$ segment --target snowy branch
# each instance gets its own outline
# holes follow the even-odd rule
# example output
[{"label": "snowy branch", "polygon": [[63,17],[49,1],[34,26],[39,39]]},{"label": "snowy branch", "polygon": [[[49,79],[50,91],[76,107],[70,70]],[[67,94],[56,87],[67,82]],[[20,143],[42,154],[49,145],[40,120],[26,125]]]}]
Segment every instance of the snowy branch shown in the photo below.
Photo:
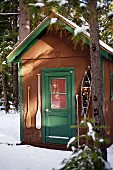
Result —
[{"label": "snowy branch", "polygon": [[19,15],[19,13],[0,13],[0,15]]}]

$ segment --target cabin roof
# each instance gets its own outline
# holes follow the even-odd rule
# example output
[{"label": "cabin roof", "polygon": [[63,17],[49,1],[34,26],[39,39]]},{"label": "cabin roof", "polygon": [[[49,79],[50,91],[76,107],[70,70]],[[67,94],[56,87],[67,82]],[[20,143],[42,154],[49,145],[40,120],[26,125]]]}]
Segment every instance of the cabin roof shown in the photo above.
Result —
[{"label": "cabin roof", "polygon": [[[22,55],[21,55],[26,48],[27,47],[37,38],[46,27],[48,27],[51,21],[51,15],[47,17],[30,33],[14,50],[7,56],[7,59],[8,63],[12,62],[13,60],[16,64],[19,61]],[[61,15],[57,13],[53,12],[54,16],[54,18],[58,18],[60,20],[65,23],[65,30],[66,28],[69,32],[73,33],[76,28],[79,28],[79,26],[74,23]],[[113,59],[113,48],[112,48],[100,40],[99,42],[100,44],[100,54],[105,57],[109,59]],[[84,34],[86,38],[86,42],[89,46],[90,44],[90,35],[89,33],[85,31]]]}]

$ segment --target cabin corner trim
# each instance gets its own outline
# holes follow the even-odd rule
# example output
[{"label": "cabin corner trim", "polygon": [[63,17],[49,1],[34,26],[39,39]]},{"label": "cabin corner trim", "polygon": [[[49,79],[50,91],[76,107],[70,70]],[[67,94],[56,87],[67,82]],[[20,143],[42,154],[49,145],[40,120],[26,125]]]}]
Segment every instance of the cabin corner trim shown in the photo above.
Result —
[{"label": "cabin corner trim", "polygon": [[20,141],[23,141],[23,118],[22,113],[23,115],[22,110],[22,60],[20,60],[19,63],[19,87],[20,101]]}]

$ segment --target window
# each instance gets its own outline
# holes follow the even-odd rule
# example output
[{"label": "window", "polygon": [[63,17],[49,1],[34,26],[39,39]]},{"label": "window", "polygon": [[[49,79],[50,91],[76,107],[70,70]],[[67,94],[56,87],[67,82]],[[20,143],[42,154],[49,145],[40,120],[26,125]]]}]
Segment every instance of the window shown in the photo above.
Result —
[{"label": "window", "polygon": [[51,108],[53,109],[57,109],[55,108],[60,109],[66,109],[66,79],[64,78],[65,79],[61,78],[63,79],[52,79],[51,84]]},{"label": "window", "polygon": [[111,72],[110,77],[110,97],[112,101],[113,99],[113,72]]}]

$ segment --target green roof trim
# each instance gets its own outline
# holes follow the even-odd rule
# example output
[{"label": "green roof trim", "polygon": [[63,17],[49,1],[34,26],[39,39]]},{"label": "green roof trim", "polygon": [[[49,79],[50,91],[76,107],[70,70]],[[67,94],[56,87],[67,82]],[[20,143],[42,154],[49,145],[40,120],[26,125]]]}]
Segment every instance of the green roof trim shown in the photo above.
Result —
[{"label": "green roof trim", "polygon": [[[20,55],[26,48],[27,47],[31,44],[29,43],[33,43],[32,42],[46,27],[50,24],[50,19],[48,18],[38,29],[37,28],[35,32],[34,30],[34,33],[30,36],[29,37],[20,47],[16,49],[12,55],[7,61],[9,63],[13,61],[14,59],[14,63],[16,63],[15,60],[19,61],[20,57]],[[19,60],[18,58],[19,56]]]},{"label": "green roof trim", "polygon": [[[102,49],[100,45],[100,55],[101,55],[108,59],[113,60],[113,55],[110,54],[103,49]],[[90,46],[90,41],[87,37],[86,40],[86,44]]]},{"label": "green roof trim", "polygon": [[[110,54],[100,47],[100,54],[106,58],[112,60],[113,60],[113,55]],[[65,29],[69,31],[70,33],[74,33],[74,29],[69,26],[66,24],[65,27]],[[90,46],[90,41],[86,36],[86,44]]]},{"label": "green roof trim", "polygon": [[17,64],[21,58],[33,45],[44,35],[46,31],[46,26],[43,31],[42,29],[42,32],[38,35],[37,36],[25,49],[21,52],[17,58],[15,58],[14,63],[15,64]]},{"label": "green roof trim", "polygon": [[[42,23],[35,28],[36,29],[32,31],[26,38],[27,39],[24,39],[22,43],[21,43],[11,52],[7,58],[7,62],[9,63],[13,61],[14,61],[15,64],[21,59],[22,55],[26,53],[39,39],[43,36],[45,32],[43,32],[49,25],[51,20],[48,16]],[[64,24],[65,24],[65,29],[71,33],[73,34],[74,32],[75,27],[76,29],[76,25],[72,25],[72,22],[68,21],[67,19],[62,16],[61,18],[61,16],[57,14],[56,13],[56,17],[58,17],[61,21],[61,25]],[[107,48],[106,48],[102,45],[100,45],[100,55],[103,56],[108,59],[113,60],[113,56],[111,51],[110,53],[109,48],[107,51]],[[90,46],[90,37],[86,35],[85,34],[86,40],[86,44]],[[59,17],[60,16],[60,19]]]},{"label": "green roof trim", "polygon": [[20,100],[20,141],[23,141],[23,129],[22,131],[23,127],[23,122],[22,109],[22,62],[20,59],[19,64],[19,86]]},{"label": "green roof trim", "polygon": [[70,33],[74,33],[74,29],[67,25],[65,27],[66,31],[67,29]]},{"label": "green roof trim", "polygon": [[20,60],[23,55],[36,43],[36,42],[40,39],[36,38],[22,51],[18,56],[18,58],[17,56],[14,60],[14,64],[17,64]]}]

